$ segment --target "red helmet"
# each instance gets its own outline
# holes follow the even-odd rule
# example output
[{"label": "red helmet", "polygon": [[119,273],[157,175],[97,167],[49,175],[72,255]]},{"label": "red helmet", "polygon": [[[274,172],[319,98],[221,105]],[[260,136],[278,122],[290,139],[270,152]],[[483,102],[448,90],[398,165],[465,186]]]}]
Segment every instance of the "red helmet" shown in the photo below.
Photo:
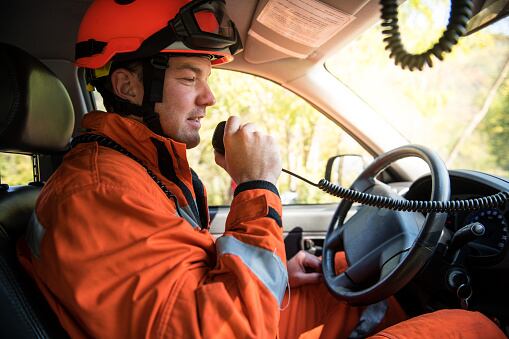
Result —
[{"label": "red helmet", "polygon": [[96,0],[87,11],[81,23],[76,44],[76,65],[91,69],[97,69],[107,65],[109,61],[139,59],[153,56],[161,52],[206,55],[210,56],[213,64],[219,64],[231,61],[234,55],[242,49],[242,44],[235,26],[226,13],[224,0]]}]

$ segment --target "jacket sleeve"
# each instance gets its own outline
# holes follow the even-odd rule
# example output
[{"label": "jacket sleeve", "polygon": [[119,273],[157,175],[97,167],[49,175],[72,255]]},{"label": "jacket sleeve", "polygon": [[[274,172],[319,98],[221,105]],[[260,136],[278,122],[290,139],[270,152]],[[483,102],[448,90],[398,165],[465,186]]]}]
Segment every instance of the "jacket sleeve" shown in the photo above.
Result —
[{"label": "jacket sleeve", "polygon": [[[202,281],[190,288],[185,287],[192,285],[185,284],[178,299],[175,303],[173,313],[180,315],[189,315],[182,317],[178,316],[169,318],[169,337],[185,337],[191,328],[197,329],[189,337],[220,338],[275,338],[277,333],[280,306],[288,282],[284,244],[282,236],[281,217],[282,209],[278,192],[274,185],[264,181],[255,181],[238,185],[227,220],[224,234],[216,240],[217,260],[214,268],[207,272]],[[181,297],[192,295],[189,299]]]},{"label": "jacket sleeve", "polygon": [[62,196],[48,194],[39,200],[33,222],[41,229],[40,250],[27,266],[66,329],[74,337],[107,337],[208,338],[242,337],[247,338],[276,338],[280,304],[287,282],[284,246],[280,224],[282,208],[276,188],[267,182],[251,182],[238,187],[231,208],[224,235],[215,242],[207,231],[194,228],[176,213],[175,205],[154,185],[126,187],[102,185],[81,189]]}]

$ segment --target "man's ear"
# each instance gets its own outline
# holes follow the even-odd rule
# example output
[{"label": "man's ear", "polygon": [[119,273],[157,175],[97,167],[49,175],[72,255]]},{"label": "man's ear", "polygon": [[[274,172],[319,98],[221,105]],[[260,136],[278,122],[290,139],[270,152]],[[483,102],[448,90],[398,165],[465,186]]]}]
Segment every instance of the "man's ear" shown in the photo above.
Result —
[{"label": "man's ear", "polygon": [[143,101],[143,85],[137,74],[128,70],[123,68],[119,68],[114,71],[111,75],[111,83],[113,91],[115,95],[130,102],[134,104],[141,105]]}]

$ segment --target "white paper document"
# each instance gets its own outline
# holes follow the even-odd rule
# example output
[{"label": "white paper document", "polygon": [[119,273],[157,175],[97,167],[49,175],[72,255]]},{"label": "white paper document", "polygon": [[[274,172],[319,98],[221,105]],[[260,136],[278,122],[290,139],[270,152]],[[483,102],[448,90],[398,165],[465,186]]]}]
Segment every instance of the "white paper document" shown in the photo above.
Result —
[{"label": "white paper document", "polygon": [[314,47],[318,47],[325,42],[355,18],[353,15],[347,14],[317,0],[270,0],[257,17],[257,21],[285,37],[303,45]]}]

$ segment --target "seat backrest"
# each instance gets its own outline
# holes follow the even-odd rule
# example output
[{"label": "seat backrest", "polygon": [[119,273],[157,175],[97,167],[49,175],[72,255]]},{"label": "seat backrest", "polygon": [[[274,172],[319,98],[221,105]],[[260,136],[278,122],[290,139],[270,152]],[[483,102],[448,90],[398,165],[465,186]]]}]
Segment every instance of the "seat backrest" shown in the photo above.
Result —
[{"label": "seat backrest", "polygon": [[[0,151],[16,152],[28,154],[42,153],[49,154],[64,151],[69,141],[74,127],[74,113],[69,95],[61,82],[44,64],[20,49],[0,42]],[[24,234],[35,205],[41,186],[37,184],[23,186],[9,187],[5,185],[0,186],[0,338],[65,338],[67,335],[32,280],[24,271],[17,259],[16,252],[16,243]]]}]

